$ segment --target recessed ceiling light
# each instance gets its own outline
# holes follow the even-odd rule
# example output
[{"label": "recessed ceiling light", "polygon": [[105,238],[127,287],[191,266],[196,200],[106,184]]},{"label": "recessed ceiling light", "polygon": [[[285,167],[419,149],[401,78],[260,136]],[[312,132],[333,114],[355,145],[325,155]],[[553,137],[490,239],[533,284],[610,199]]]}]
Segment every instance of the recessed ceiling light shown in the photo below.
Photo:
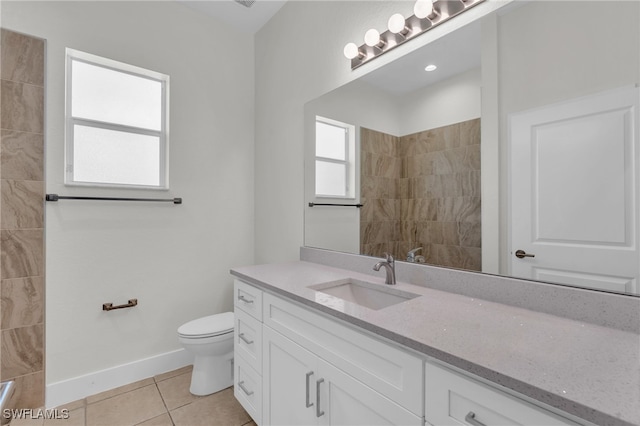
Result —
[{"label": "recessed ceiling light", "polygon": [[437,69],[437,66],[435,65],[431,64],[425,67],[425,71],[429,72],[433,71]]}]

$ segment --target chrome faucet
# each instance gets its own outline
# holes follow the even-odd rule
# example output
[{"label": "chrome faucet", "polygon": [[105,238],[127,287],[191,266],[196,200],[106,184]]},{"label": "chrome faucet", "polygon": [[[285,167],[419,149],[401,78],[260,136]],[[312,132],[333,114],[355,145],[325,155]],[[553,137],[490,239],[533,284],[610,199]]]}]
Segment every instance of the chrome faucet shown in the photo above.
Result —
[{"label": "chrome faucet", "polygon": [[385,284],[392,285],[396,285],[395,268],[395,262],[393,256],[387,253],[384,253],[386,260],[377,263],[373,266],[373,270],[379,271],[382,266],[384,266],[386,270],[386,277]]},{"label": "chrome faucet", "polygon": [[406,261],[416,263],[414,262],[424,263],[425,259],[424,256],[418,255],[416,254],[423,249],[422,247],[418,247],[409,251],[407,255]]}]

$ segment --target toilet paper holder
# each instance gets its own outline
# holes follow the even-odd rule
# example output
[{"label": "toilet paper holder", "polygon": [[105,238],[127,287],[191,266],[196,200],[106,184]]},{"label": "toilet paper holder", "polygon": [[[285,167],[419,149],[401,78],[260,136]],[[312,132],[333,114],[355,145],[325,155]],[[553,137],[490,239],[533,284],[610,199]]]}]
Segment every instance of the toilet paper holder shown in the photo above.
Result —
[{"label": "toilet paper holder", "polygon": [[114,306],[113,303],[104,303],[102,306],[102,310],[107,311],[118,309],[127,308],[137,306],[139,300],[135,299],[130,299],[129,298],[128,303]]}]

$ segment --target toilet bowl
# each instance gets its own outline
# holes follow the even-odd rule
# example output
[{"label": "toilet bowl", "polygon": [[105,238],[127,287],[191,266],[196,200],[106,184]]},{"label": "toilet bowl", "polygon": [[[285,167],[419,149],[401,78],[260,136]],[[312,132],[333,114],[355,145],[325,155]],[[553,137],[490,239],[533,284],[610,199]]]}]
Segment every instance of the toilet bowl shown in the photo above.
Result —
[{"label": "toilet bowl", "polygon": [[186,323],[178,328],[178,339],[187,351],[194,354],[194,362],[190,388],[190,392],[195,395],[208,395],[233,385],[233,344],[234,316],[233,312],[227,312],[197,319]]}]

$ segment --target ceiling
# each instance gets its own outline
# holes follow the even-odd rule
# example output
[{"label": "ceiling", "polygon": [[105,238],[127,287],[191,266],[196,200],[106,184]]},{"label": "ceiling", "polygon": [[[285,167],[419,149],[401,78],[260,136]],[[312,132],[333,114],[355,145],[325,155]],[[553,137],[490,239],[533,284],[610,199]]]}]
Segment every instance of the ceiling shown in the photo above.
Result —
[{"label": "ceiling", "polygon": [[[472,69],[480,67],[481,52],[481,28],[479,22],[473,22],[400,58],[363,76],[361,79],[389,93],[396,95],[403,95],[446,79]],[[434,72],[426,72],[425,67],[431,63],[438,67]]]},{"label": "ceiling", "polygon": [[286,0],[256,0],[251,7],[248,8],[231,0],[176,0],[193,9],[227,23],[239,31],[250,34],[255,34],[265,23],[271,19],[286,2]]}]

